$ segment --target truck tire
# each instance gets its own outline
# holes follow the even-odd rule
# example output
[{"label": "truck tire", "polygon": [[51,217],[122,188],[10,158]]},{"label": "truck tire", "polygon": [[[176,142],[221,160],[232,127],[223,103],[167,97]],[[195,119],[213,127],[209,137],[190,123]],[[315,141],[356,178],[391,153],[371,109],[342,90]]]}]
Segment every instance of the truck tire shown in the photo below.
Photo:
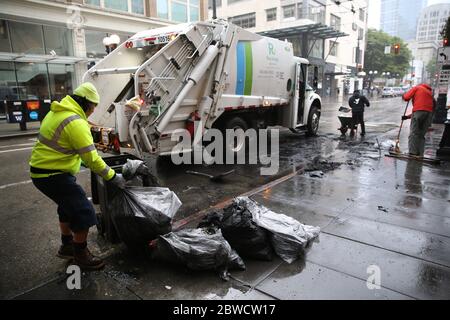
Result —
[{"label": "truck tire", "polygon": [[307,125],[307,135],[309,136],[313,136],[317,135],[318,130],[319,126],[320,114],[319,110],[315,107],[312,107],[309,113]]},{"label": "truck tire", "polygon": [[[246,121],[240,117],[233,117],[225,123],[225,130],[228,129],[232,129],[234,130],[241,129],[245,132],[248,128],[248,125]],[[240,153],[243,147],[244,149],[246,145],[245,136],[242,140],[238,141],[234,140],[234,145],[230,145],[226,144],[226,139],[224,139],[225,145],[224,144],[225,150],[223,151],[227,152],[231,152],[235,154]]]}]

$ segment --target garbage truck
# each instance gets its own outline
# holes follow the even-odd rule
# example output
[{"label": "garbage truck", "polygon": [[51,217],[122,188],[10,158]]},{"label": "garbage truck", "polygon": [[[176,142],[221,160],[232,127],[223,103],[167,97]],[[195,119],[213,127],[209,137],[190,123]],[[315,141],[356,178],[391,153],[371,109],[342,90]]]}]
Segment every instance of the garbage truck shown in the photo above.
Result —
[{"label": "garbage truck", "polygon": [[[194,145],[194,137],[203,135],[212,128],[242,130],[253,128],[257,130],[271,126],[282,126],[296,132],[306,132],[312,136],[317,133],[321,111],[321,99],[307,83],[308,59],[294,56],[293,45],[289,42],[262,36],[248,31],[224,20],[207,21],[176,25],[139,32],[127,40],[85,73],[83,80],[93,83],[100,93],[101,101],[88,120],[98,128],[114,128],[121,146],[132,148],[138,157],[146,155],[171,155],[178,141],[172,137],[179,128],[189,130]],[[242,142],[234,140],[227,148],[238,153],[243,146]],[[193,121],[202,124],[193,127]]]}]

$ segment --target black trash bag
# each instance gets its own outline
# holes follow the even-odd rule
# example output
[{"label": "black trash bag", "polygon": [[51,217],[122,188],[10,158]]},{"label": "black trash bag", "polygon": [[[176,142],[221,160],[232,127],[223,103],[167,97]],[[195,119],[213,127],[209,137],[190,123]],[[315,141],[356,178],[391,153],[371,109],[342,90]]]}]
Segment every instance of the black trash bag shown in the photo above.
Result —
[{"label": "black trash bag", "polygon": [[127,187],[126,189],[118,191],[116,195],[110,203],[110,210],[114,226],[121,240],[129,247],[134,247],[145,246],[150,241],[163,234],[169,233],[172,228],[172,220],[181,205],[181,203],[176,194],[167,188],[147,187]]},{"label": "black trash bag", "polygon": [[252,214],[252,220],[261,228],[265,229],[269,233],[272,246],[276,254],[286,262],[291,263],[303,256],[307,247],[319,236],[320,228],[318,227],[302,224],[293,218],[282,214],[276,213],[253,200],[246,197],[236,197],[233,202],[235,205],[244,207]]},{"label": "black trash bag", "polygon": [[220,228],[224,237],[229,243],[234,250],[238,251],[239,255],[245,258],[267,261],[273,260],[273,250],[271,246],[270,240],[266,230],[258,226],[252,219],[252,214],[244,207],[233,204],[224,209],[223,213],[217,212],[211,212],[203,219],[199,226],[210,226],[214,227],[216,226]]},{"label": "black trash bag", "polygon": [[222,235],[221,231],[217,229],[212,233],[210,229],[197,228],[199,229],[185,229],[159,236],[156,242],[152,242],[152,258],[154,259],[181,265],[185,266],[190,269],[199,271],[206,270],[214,270],[218,271],[221,278],[228,281],[228,270],[231,269],[245,270],[245,264],[238,254],[231,248],[229,244]]},{"label": "black trash bag", "polygon": [[140,160],[136,160],[128,159],[126,164],[122,168],[122,173],[125,180],[129,181],[126,185],[143,186],[151,186],[153,187],[160,186],[159,180],[153,175],[151,173],[150,169],[146,166],[144,162]]}]

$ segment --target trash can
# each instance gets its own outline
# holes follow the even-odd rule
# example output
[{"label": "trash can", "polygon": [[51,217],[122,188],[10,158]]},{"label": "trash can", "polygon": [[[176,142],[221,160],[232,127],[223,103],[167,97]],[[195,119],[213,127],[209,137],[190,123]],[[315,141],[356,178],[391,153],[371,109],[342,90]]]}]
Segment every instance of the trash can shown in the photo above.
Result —
[{"label": "trash can", "polygon": [[[91,173],[91,184],[92,200],[94,204],[98,204],[101,212],[97,213],[98,223],[97,228],[100,235],[104,236],[106,240],[112,243],[118,243],[120,240],[114,227],[110,212],[111,212],[111,201],[115,195],[119,191],[116,186],[106,181],[100,176],[92,172]],[[142,160],[137,157],[130,154],[125,154],[121,155],[102,157],[106,164],[117,172],[121,173],[123,165],[127,162],[128,159],[137,160]],[[143,181],[143,187],[146,183],[145,179]]]}]

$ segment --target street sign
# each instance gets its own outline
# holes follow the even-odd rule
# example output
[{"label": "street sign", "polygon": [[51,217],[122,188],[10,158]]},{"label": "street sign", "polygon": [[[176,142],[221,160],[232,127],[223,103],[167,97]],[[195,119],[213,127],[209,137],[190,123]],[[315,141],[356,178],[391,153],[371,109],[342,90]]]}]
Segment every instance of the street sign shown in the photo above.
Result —
[{"label": "street sign", "polygon": [[438,84],[440,86],[447,86],[450,82],[450,64],[448,65],[442,65],[441,69],[439,73],[439,77]]},{"label": "street sign", "polygon": [[450,65],[450,47],[440,47],[442,48],[438,48],[438,52],[437,63],[439,64],[446,65]]}]

